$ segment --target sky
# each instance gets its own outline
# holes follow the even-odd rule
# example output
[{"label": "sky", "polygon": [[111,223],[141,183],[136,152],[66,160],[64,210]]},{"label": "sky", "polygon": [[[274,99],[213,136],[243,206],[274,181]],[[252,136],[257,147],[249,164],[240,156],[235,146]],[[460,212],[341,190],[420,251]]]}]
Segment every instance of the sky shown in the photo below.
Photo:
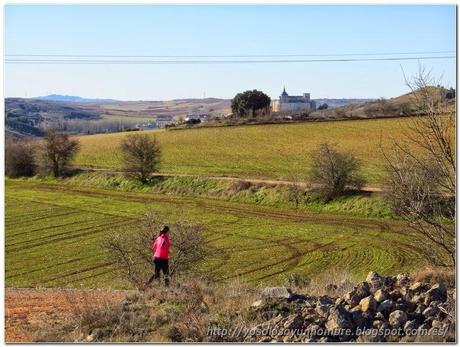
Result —
[{"label": "sky", "polygon": [[[284,86],[289,94],[296,96],[308,91],[312,98],[365,98],[392,97],[408,92],[402,71],[408,76],[414,75],[421,63],[447,86],[456,86],[456,61],[451,58],[435,60],[259,63],[191,64],[131,64],[132,60],[289,60],[355,58],[378,58],[382,52],[388,57],[409,57],[428,56],[433,54],[400,54],[418,52],[454,52],[438,54],[444,56],[455,56],[456,44],[456,5],[330,5],[326,6],[314,5],[5,5],[5,52],[7,59],[57,59],[122,60],[129,63],[117,64],[36,64],[5,64],[5,97],[31,97],[52,94],[75,95],[94,98],[110,98],[122,100],[160,100],[209,97],[232,98],[236,93],[249,89],[260,89],[273,98],[278,97]],[[120,56],[174,56],[312,55],[304,57],[139,58],[121,57]],[[116,57],[32,57],[30,55],[104,55]],[[363,56],[349,56],[357,53],[375,55]],[[21,57],[9,55],[29,55]]]}]

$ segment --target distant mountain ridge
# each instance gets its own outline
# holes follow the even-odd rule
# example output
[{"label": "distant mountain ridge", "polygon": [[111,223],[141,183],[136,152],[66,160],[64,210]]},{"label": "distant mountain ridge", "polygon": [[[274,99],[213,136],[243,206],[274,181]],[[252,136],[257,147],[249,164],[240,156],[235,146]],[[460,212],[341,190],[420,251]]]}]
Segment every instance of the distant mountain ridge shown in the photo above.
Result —
[{"label": "distant mountain ridge", "polygon": [[35,97],[31,98],[34,99],[50,101],[69,102],[74,102],[79,103],[77,102],[96,103],[112,103],[119,102],[118,100],[112,99],[89,98],[85,98],[78,96],[64,95],[56,94],[51,94],[51,95]]}]

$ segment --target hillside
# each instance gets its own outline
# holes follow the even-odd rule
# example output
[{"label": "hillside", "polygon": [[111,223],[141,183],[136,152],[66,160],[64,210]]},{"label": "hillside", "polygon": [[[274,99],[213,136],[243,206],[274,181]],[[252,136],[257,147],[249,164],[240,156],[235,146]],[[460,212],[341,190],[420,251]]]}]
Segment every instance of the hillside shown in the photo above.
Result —
[{"label": "hillside", "polygon": [[[372,100],[364,103],[360,102],[322,111],[313,112],[310,116],[314,118],[341,119],[352,118],[372,118],[395,117],[415,115],[417,113],[416,98],[416,94],[419,92],[412,92],[393,98],[387,99],[383,98]],[[441,100],[446,103],[447,110],[451,112],[455,112],[455,96],[451,97],[449,94],[450,90],[440,87],[429,87],[431,93]]]},{"label": "hillside", "polygon": [[230,112],[230,100],[212,98],[200,99],[182,99],[167,101],[125,101],[90,99],[68,96],[53,95],[36,99],[14,98],[5,98],[5,123],[7,136],[32,136],[39,137],[44,135],[44,130],[48,127],[54,127],[70,133],[89,133],[118,131],[133,126],[137,123],[148,122],[160,118],[167,120],[185,116],[192,113],[207,113],[218,116],[222,116]]}]

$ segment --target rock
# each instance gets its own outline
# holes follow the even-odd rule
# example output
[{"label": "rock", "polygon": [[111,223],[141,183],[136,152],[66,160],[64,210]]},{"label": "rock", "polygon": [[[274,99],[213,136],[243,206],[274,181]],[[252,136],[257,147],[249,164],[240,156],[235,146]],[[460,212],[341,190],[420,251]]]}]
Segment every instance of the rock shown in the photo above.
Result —
[{"label": "rock", "polygon": [[354,289],[355,293],[363,298],[369,295],[370,295],[370,288],[369,283],[365,282],[360,282]]},{"label": "rock", "polygon": [[330,305],[334,304],[334,300],[331,298],[325,295],[318,297],[318,299],[319,303],[325,305]]},{"label": "rock", "polygon": [[447,299],[447,289],[445,285],[441,284],[434,284],[425,294],[425,298],[424,302],[427,306],[431,301],[438,301],[445,302]]},{"label": "rock", "polygon": [[393,311],[389,316],[389,323],[390,323],[392,327],[397,328],[404,324],[407,320],[408,318],[406,313],[400,310],[395,310],[397,311]]},{"label": "rock", "polygon": [[409,320],[411,321],[407,321],[404,325],[404,327],[403,329],[406,335],[416,335],[418,326],[417,320]]},{"label": "rock", "polygon": [[444,327],[443,323],[442,323],[438,320],[434,319],[431,323],[432,328],[441,329]]},{"label": "rock", "polygon": [[423,302],[424,300],[424,296],[419,294],[417,294],[413,295],[410,299],[410,301],[417,304]]},{"label": "rock", "polygon": [[326,328],[330,330],[337,329],[352,329],[354,326],[350,315],[342,305],[338,305],[330,310],[328,319],[326,323]]},{"label": "rock", "polygon": [[386,299],[388,300],[385,300],[378,305],[377,311],[380,312],[385,313],[383,314],[388,313],[392,311],[395,305],[395,304],[392,300]]},{"label": "rock", "polygon": [[401,273],[396,276],[396,281],[397,285],[401,286],[402,287],[407,286],[410,282],[410,278],[408,274],[406,273]]},{"label": "rock", "polygon": [[361,300],[359,304],[360,308],[362,312],[375,312],[377,308],[377,303],[373,296],[371,295],[369,295]]},{"label": "rock", "polygon": [[432,317],[436,316],[436,315],[439,311],[439,309],[434,307],[427,307],[422,313],[422,314],[425,318]]},{"label": "rock", "polygon": [[346,300],[345,297],[345,295],[343,295],[343,296],[336,299],[335,304],[337,305],[344,304]]},{"label": "rock", "polygon": [[284,328],[287,329],[292,330],[297,329],[301,329],[303,325],[304,321],[303,317],[299,315],[292,315],[291,317],[290,315],[284,324]]},{"label": "rock", "polygon": [[385,290],[381,289],[379,289],[374,293],[374,297],[375,301],[379,303],[387,299],[388,299],[388,294]]},{"label": "rock", "polygon": [[427,330],[428,332],[431,327],[431,323],[424,323],[420,325],[417,330],[417,335],[426,336]]},{"label": "rock", "polygon": [[413,303],[409,301],[399,300],[396,304],[394,309],[397,310],[401,310],[407,312],[411,312],[416,308],[416,304]]},{"label": "rock", "polygon": [[388,293],[389,298],[393,300],[394,301],[395,301],[402,296],[400,290],[396,289]]},{"label": "rock", "polygon": [[372,324],[373,328],[379,330],[383,323],[383,321],[379,320],[374,320]]},{"label": "rock", "polygon": [[415,310],[414,309],[414,313],[420,314],[424,313],[423,312],[427,307],[423,304],[418,304]]},{"label": "rock", "polygon": [[291,299],[292,295],[292,292],[290,288],[284,287],[267,287],[263,290],[262,294],[262,298],[266,299],[270,298],[279,299]]},{"label": "rock", "polygon": [[263,306],[263,302],[262,300],[258,300],[254,302],[253,303],[251,306],[251,307],[256,309],[261,307]]},{"label": "rock", "polygon": [[377,312],[374,317],[374,319],[382,321],[386,321],[386,320],[383,314],[381,313],[383,312]]},{"label": "rock", "polygon": [[366,278],[366,282],[370,284],[372,289],[378,290],[376,289],[380,288],[383,285],[384,279],[377,273],[373,271],[369,273]]},{"label": "rock", "polygon": [[373,323],[373,319],[372,315],[366,312],[363,313],[359,311],[357,311],[352,313],[352,319],[357,328],[366,329],[371,328]]},{"label": "rock", "polygon": [[316,312],[322,317],[327,318],[329,314],[330,310],[329,306],[325,305],[318,305],[316,308]]},{"label": "rock", "polygon": [[91,334],[89,335],[85,338],[85,342],[90,342],[94,341],[94,336],[95,335]]},{"label": "rock", "polygon": [[423,282],[414,282],[409,288],[410,291],[416,294],[419,294],[427,290],[428,290],[427,285],[422,283]]}]

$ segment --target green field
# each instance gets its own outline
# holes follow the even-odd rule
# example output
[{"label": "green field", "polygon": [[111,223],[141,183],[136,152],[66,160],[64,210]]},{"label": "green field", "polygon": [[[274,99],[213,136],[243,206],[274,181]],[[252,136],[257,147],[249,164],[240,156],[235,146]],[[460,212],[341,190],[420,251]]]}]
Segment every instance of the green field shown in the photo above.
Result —
[{"label": "green field", "polygon": [[[162,145],[163,153],[161,171],[167,173],[258,178],[289,179],[293,176],[305,178],[309,165],[309,155],[319,143],[326,141],[337,143],[339,148],[354,154],[362,160],[362,172],[370,184],[380,184],[384,162],[380,147],[381,141],[386,149],[390,146],[391,138],[399,138],[411,120],[406,118],[390,119],[318,122],[294,124],[223,127],[169,131],[154,131],[148,132],[156,135]],[[80,166],[107,168],[119,168],[119,156],[117,148],[121,139],[126,133],[84,136],[80,137],[82,147],[74,163]]]},{"label": "green field", "polygon": [[110,262],[104,256],[100,242],[109,230],[122,226],[136,227],[139,219],[146,210],[154,210],[164,213],[170,222],[179,216],[184,216],[204,227],[211,255],[202,265],[218,281],[238,279],[255,285],[282,282],[288,274],[301,273],[306,276],[314,277],[330,271],[347,271],[361,280],[369,270],[392,274],[429,265],[427,253],[434,254],[433,246],[428,249],[402,222],[392,220],[309,212],[232,202],[209,198],[189,197],[150,193],[128,192],[71,186],[67,184],[37,182],[7,179],[6,184],[6,213],[5,220],[6,266],[5,279],[7,287],[67,287],[122,288],[128,287],[113,270]]}]

